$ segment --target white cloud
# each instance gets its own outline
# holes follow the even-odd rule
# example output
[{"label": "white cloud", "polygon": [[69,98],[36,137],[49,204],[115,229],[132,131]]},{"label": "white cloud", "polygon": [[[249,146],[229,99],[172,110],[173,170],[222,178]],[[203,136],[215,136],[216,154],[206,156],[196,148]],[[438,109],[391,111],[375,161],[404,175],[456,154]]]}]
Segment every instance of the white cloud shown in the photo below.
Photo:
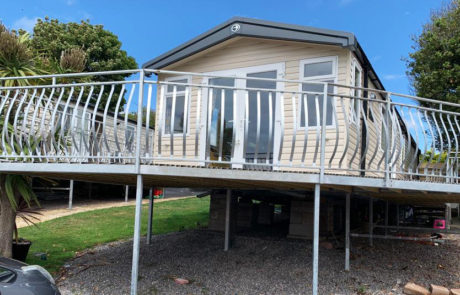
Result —
[{"label": "white cloud", "polygon": [[406,77],[406,75],[402,74],[388,74],[383,76],[383,78],[386,80],[396,80]]},{"label": "white cloud", "polygon": [[25,16],[24,16],[14,22],[12,26],[14,30],[15,29],[22,29],[29,32],[32,32],[35,25],[37,21],[38,17],[35,17],[29,18]]}]

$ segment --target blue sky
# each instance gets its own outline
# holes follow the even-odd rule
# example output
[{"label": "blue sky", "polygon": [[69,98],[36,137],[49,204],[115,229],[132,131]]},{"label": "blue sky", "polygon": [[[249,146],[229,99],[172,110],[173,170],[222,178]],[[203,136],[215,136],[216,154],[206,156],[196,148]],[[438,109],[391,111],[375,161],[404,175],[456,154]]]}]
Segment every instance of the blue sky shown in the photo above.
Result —
[{"label": "blue sky", "polygon": [[202,1],[198,0],[188,1],[126,1],[50,0],[44,1],[25,0],[21,1],[3,1],[2,8],[1,21],[10,28],[23,28],[30,31],[37,18],[48,16],[66,22],[88,19],[94,24],[102,24],[109,30],[118,35],[123,44],[123,48],[141,64],[150,59],[188,40],[233,16],[244,16],[281,22],[354,32],[386,88],[393,92],[410,93],[410,86],[405,74],[406,68],[402,58],[407,57],[412,45],[411,36],[420,33],[422,25],[429,19],[430,11],[439,8],[443,2],[432,0],[327,0],[280,1],[265,0],[261,1]]}]

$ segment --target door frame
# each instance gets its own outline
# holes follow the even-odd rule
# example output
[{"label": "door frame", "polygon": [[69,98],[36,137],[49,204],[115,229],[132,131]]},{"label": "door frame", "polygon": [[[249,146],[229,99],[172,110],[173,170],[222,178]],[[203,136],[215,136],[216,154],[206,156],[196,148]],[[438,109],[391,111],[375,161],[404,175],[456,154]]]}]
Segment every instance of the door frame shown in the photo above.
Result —
[{"label": "door frame", "polygon": [[[206,72],[203,74],[211,76],[218,76],[235,77],[235,88],[246,89],[247,74],[262,72],[277,70],[277,79],[284,79],[285,73],[285,61],[280,63],[266,64],[262,65]],[[276,81],[275,109],[275,117],[273,129],[273,170],[279,170],[276,166],[279,162],[279,150],[281,139],[281,115],[279,111],[281,108],[280,92],[284,91],[284,82]],[[238,111],[236,125],[234,121],[234,128],[236,128],[234,156],[231,160],[242,163],[246,162],[243,154],[244,144],[244,112]],[[207,128],[208,116],[208,91],[204,91],[201,109],[201,127],[200,138],[205,140],[200,140],[199,154],[203,164],[206,159]],[[237,89],[237,108],[240,110],[245,110],[245,92]],[[204,77],[202,80],[202,85],[209,85],[209,79],[214,77]],[[233,164],[231,168],[242,168],[244,164]]]}]

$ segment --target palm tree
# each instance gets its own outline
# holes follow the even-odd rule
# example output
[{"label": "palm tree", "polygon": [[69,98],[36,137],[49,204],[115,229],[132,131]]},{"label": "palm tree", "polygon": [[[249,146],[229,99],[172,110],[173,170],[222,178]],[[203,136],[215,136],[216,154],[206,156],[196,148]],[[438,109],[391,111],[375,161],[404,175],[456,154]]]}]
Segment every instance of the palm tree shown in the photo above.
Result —
[{"label": "palm tree", "polygon": [[[29,207],[34,203],[39,205],[38,200],[32,190],[30,177],[19,175],[0,174],[0,256],[12,257],[12,240],[15,229],[15,221],[19,204],[24,203]],[[0,23],[0,77],[36,75],[42,73],[36,66],[36,59],[32,51],[28,48],[29,36],[27,33],[18,34],[18,33],[9,31]],[[8,87],[30,85],[30,81],[23,79],[5,80],[0,82],[0,86],[4,86]],[[6,125],[8,132],[13,132],[11,122],[6,121],[5,114],[3,111],[0,115],[0,130]],[[11,153],[13,149],[17,152],[17,146],[13,142],[12,146],[7,147],[6,153]],[[5,99],[5,91],[0,90],[0,98]],[[0,147],[0,153],[4,152]]]}]

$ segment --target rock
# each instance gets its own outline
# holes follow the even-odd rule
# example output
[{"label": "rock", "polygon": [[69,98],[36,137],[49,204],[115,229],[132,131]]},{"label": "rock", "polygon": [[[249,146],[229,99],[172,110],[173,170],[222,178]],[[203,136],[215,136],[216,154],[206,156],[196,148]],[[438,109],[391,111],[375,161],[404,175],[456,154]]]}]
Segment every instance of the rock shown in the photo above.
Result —
[{"label": "rock", "polygon": [[450,290],[451,294],[452,295],[460,295],[460,289],[452,289]]},{"label": "rock", "polygon": [[432,295],[450,295],[450,293],[449,289],[445,288],[446,287],[431,284],[430,286],[431,292]]},{"label": "rock", "polygon": [[404,287],[403,293],[409,295],[431,295],[431,293],[425,288],[416,284],[412,283],[407,283]]},{"label": "rock", "polygon": [[189,284],[189,280],[180,278],[176,278],[174,279],[175,283],[182,285],[187,284]]},{"label": "rock", "polygon": [[334,248],[333,244],[330,242],[324,241],[320,243],[320,245],[322,248],[329,249],[329,250]]}]

